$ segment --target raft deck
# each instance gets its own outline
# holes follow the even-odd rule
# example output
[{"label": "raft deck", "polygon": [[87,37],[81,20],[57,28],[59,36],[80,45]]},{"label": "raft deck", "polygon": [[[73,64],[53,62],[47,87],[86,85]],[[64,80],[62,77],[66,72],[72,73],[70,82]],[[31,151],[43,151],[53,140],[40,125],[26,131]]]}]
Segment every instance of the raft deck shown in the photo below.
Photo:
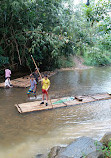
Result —
[{"label": "raft deck", "polygon": [[28,103],[17,104],[15,105],[18,111],[18,112],[22,113],[26,113],[30,112],[37,111],[49,110],[63,107],[73,106],[75,105],[82,104],[86,103],[91,102],[102,100],[104,100],[111,99],[111,95],[107,93],[103,93],[105,94],[99,94],[91,95],[85,96],[87,95],[82,96],[70,97],[61,98],[57,99],[51,99],[53,100],[49,101],[49,105],[47,106],[45,106],[45,104],[40,105],[41,101],[27,102]]}]

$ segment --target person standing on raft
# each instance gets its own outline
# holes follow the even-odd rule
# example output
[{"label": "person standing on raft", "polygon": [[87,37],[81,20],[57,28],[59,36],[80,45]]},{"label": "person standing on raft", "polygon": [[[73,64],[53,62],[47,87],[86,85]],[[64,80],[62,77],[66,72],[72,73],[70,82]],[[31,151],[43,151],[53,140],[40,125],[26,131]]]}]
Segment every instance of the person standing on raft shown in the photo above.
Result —
[{"label": "person standing on raft", "polygon": [[33,75],[31,75],[30,78],[31,78],[30,81],[31,86],[27,93],[29,99],[31,93],[32,94],[36,97],[36,94],[37,84],[36,80],[35,80]]},{"label": "person standing on raft", "polygon": [[46,106],[48,106],[48,92],[50,85],[50,81],[47,76],[47,74],[45,74],[44,77],[41,82],[42,86],[42,102],[39,104],[44,104],[44,96],[46,93]]},{"label": "person standing on raft", "polygon": [[39,67],[37,71],[37,68],[35,68],[35,72],[34,72],[29,76],[33,75],[38,85],[38,80],[40,79],[39,76],[39,72],[38,74]]}]

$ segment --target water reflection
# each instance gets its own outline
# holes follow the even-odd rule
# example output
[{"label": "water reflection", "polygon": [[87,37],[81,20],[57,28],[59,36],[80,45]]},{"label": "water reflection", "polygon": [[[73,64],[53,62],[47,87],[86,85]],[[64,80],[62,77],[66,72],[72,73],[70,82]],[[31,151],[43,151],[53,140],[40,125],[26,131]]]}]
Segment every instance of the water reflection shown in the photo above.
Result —
[{"label": "water reflection", "polygon": [[[67,95],[65,96],[69,95],[78,94],[76,95],[85,94],[89,94],[105,92],[109,90],[110,90],[110,86],[111,74],[110,72],[111,68],[98,68],[94,69],[85,70],[71,71],[66,71],[58,73],[57,75],[52,77],[51,79],[53,82],[53,86],[51,86],[51,90],[56,92],[56,95],[62,95],[60,96]],[[55,84],[56,86],[58,91],[55,90]],[[107,70],[104,70],[105,69]]]},{"label": "water reflection", "polygon": [[[76,138],[82,136],[88,136],[100,139],[103,134],[107,131],[111,131],[111,100],[102,101],[75,106],[59,109],[41,112],[37,113],[38,112],[27,114],[19,114],[14,106],[17,103],[28,102],[27,98],[26,93],[28,89],[15,89],[0,89],[0,139],[1,137],[0,146],[0,157],[3,158],[11,157],[12,158],[29,158],[38,153],[43,153],[48,152],[49,149],[55,145],[62,145],[64,146],[69,143]],[[68,71],[60,72],[55,75],[51,77],[51,83],[50,94],[51,98],[55,98],[65,96],[70,96],[88,94],[100,93],[109,91],[111,89],[110,85],[111,75],[111,68],[97,68],[95,69],[86,70]],[[38,89],[38,93],[41,97],[41,85],[39,84]]]}]

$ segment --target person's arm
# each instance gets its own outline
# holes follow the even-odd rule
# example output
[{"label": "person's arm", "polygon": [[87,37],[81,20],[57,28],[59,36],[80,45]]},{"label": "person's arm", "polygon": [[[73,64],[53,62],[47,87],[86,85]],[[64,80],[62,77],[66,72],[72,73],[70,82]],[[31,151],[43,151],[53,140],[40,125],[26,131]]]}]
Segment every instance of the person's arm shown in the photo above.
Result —
[{"label": "person's arm", "polygon": [[42,80],[42,76],[38,75],[39,80]]},{"label": "person's arm", "polygon": [[32,75],[33,74],[30,74],[30,78]]}]

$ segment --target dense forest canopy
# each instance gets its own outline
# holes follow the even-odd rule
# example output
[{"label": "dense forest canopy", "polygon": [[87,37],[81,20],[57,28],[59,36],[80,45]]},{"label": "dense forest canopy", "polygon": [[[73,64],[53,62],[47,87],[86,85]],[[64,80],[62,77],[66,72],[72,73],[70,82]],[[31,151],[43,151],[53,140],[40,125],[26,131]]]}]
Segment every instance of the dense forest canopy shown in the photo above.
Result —
[{"label": "dense forest canopy", "polygon": [[90,1],[90,5],[86,5],[86,4],[82,2],[77,5],[75,5],[73,0],[11,0],[1,0],[0,3],[0,40],[0,67],[3,68],[7,64],[13,65],[13,64],[17,63],[26,67],[31,67],[32,70],[34,66],[31,59],[30,55],[32,54],[38,65],[42,70],[47,70],[61,67],[63,64],[63,59],[69,60],[70,55],[79,55],[83,57],[86,64],[91,65],[107,65],[111,63],[111,18],[110,14],[111,8],[111,4],[110,0],[100,0],[96,1],[94,0]]}]

